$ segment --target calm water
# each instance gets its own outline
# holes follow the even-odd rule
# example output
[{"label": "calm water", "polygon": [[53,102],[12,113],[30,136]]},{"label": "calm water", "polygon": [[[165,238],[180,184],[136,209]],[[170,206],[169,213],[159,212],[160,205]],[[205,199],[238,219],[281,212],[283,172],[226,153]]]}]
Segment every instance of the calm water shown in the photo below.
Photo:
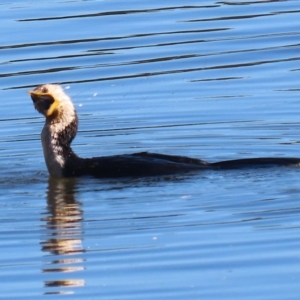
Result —
[{"label": "calm water", "polygon": [[210,161],[241,157],[276,156],[299,156],[299,131],[300,11],[299,1],[164,1],[38,1],[8,1],[0,4],[1,41],[0,46],[0,235],[1,254],[0,261],[1,299],[56,299],[65,294],[74,299],[299,299],[300,289],[300,202],[299,169],[279,168],[217,172],[209,171],[193,175],[141,179],[103,180],[81,178],[70,180],[55,180],[48,178],[39,139],[44,119],[35,112],[26,91],[41,83],[60,82],[73,98],[80,118],[80,131],[74,142],[74,150],[83,157],[143,151],[192,156]]}]

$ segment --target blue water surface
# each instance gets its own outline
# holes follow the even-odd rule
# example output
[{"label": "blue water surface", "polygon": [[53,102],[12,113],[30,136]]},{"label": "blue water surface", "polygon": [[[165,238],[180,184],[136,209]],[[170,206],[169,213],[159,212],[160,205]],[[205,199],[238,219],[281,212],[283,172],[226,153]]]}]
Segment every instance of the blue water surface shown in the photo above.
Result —
[{"label": "blue water surface", "polygon": [[73,100],[80,119],[79,133],[73,144],[74,150],[83,157],[129,153],[141,151],[191,156],[209,161],[250,157],[299,157],[299,82],[300,58],[299,1],[166,1],[57,1],[6,1],[0,4],[0,26],[1,30],[0,55],[0,243],[2,251],[0,259],[1,299],[57,299],[58,295],[68,295],[72,299],[300,299],[299,245],[299,168],[275,168],[222,171],[207,171],[196,174],[143,178],[131,178],[99,180],[90,178],[60,179],[49,178],[41,149],[40,134],[44,120],[34,109],[27,91],[43,83],[61,83]]}]

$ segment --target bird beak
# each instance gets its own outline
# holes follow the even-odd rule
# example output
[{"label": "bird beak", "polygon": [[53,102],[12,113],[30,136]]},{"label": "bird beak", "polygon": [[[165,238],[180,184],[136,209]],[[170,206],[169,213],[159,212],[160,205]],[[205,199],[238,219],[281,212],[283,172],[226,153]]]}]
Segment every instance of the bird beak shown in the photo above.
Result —
[{"label": "bird beak", "polygon": [[52,95],[44,93],[43,93],[36,91],[28,91],[28,93],[31,97],[33,102],[35,103],[42,100],[53,99]]},{"label": "bird beak", "polygon": [[58,105],[57,101],[55,100],[51,94],[47,93],[42,93],[38,91],[28,91],[29,96],[30,95],[36,110],[40,113],[47,117],[53,114]]}]

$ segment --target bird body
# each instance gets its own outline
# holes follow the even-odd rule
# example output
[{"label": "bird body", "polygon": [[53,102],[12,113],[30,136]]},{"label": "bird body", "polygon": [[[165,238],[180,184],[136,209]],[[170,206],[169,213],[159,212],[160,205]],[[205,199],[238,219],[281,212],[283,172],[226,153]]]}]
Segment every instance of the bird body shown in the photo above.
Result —
[{"label": "bird body", "polygon": [[41,134],[41,138],[46,165],[51,176],[58,177],[71,177],[88,175],[101,178],[106,178],[132,176],[153,176],[196,171],[211,169],[234,169],[248,167],[262,167],[278,165],[281,166],[300,166],[300,159],[296,158],[255,158],[231,160],[211,163],[198,159],[182,156],[169,155],[144,152],[129,154],[86,158],[82,158],[76,155],[72,149],[71,144],[77,133],[78,127],[78,117],[74,106],[70,98],[59,85],[53,84],[45,84],[39,86],[29,93],[37,111],[45,116],[45,124]]}]

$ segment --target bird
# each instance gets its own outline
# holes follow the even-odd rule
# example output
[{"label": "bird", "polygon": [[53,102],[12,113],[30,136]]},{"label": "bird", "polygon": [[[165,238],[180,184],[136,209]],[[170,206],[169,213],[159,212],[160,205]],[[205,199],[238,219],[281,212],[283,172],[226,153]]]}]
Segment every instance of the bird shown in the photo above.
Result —
[{"label": "bird", "polygon": [[248,167],[291,166],[300,166],[300,158],[279,157],[247,158],[221,161],[210,163],[200,159],[182,156],[145,152],[86,158],[79,157],[72,149],[71,144],[77,134],[78,128],[78,115],[71,99],[59,84],[43,84],[28,92],[36,110],[45,117],[45,123],[41,133],[41,141],[46,165],[50,176],[61,178],[67,177],[90,176],[101,178],[140,177],[166,175],[170,175],[179,173],[194,172],[209,170],[238,169]]}]

